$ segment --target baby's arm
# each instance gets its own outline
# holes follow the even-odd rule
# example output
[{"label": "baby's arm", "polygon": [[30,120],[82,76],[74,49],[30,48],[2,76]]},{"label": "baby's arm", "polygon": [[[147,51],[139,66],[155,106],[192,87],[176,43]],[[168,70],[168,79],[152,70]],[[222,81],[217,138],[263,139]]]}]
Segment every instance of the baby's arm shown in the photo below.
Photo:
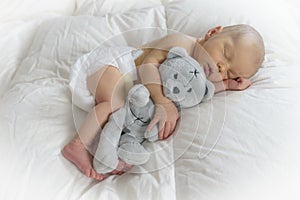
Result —
[{"label": "baby's arm", "polygon": [[168,52],[163,50],[155,49],[153,49],[146,57],[143,62],[141,66],[138,69],[138,70],[142,83],[146,86],[150,93],[150,95],[152,99],[155,103],[167,103],[171,101],[163,95],[163,91],[161,86],[161,82],[160,75],[158,69],[159,65],[165,60]]},{"label": "baby's arm", "polygon": [[215,93],[221,92],[227,90],[242,90],[246,89],[251,85],[251,81],[249,79],[240,77],[241,78],[233,79],[228,79],[221,81],[217,82],[213,82],[213,83],[215,87]]},{"label": "baby's arm", "polygon": [[143,84],[146,86],[150,93],[150,95],[156,106],[155,110],[155,114],[153,118],[148,127],[149,132],[155,124],[159,123],[159,134],[158,132],[159,139],[164,139],[168,137],[175,129],[177,120],[179,116],[177,109],[174,104],[171,100],[164,96],[159,72],[158,69],[159,65],[165,60],[168,52],[165,50],[157,49],[153,49],[145,58],[142,65],[138,69],[139,75]]},{"label": "baby's arm", "polygon": [[159,138],[161,139],[166,138],[172,133],[175,128],[177,120],[179,117],[178,111],[173,102],[164,96],[160,76],[158,70],[159,65],[166,59],[169,50],[173,47],[178,46],[186,49],[189,55],[191,55],[193,51],[195,42],[192,37],[182,34],[172,34],[164,37],[158,40],[152,42],[142,47],[145,48],[151,48],[151,51],[145,57],[142,64],[139,68],[139,75],[142,82],[148,89],[150,93],[151,97],[156,105],[155,115],[153,119],[148,126],[149,131],[155,124],[159,122]]}]

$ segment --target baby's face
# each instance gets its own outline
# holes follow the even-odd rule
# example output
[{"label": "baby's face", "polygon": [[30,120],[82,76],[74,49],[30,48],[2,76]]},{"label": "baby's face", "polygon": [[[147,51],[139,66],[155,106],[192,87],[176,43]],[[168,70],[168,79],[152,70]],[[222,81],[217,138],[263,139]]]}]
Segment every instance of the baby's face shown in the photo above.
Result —
[{"label": "baby's face", "polygon": [[235,41],[228,33],[224,34],[217,34],[206,41],[202,44],[203,49],[199,51],[199,55],[202,59],[201,64],[202,64],[208,80],[215,82],[227,79],[235,79],[239,77],[248,78],[253,75],[256,71],[255,60],[256,55],[255,48],[253,44],[250,39],[239,39]]}]

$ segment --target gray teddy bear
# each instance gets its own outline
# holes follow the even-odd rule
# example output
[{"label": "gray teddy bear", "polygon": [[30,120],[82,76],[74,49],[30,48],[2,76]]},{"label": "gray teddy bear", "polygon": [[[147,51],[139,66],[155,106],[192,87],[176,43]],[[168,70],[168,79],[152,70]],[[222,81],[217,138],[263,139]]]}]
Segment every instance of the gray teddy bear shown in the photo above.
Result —
[{"label": "gray teddy bear", "polygon": [[[142,144],[145,140],[153,142],[158,140],[158,126],[156,126],[149,132],[146,130],[154,114],[155,107],[150,97],[149,92],[145,86],[139,84],[132,87],[128,93],[125,106],[112,113],[108,121],[101,132],[99,143],[94,158],[93,164],[96,171],[103,174],[110,172],[116,168],[120,159],[129,164],[136,165],[140,165],[145,163],[149,160],[150,153],[144,148]],[[160,65],[159,70],[163,87],[164,95],[170,99],[176,104],[178,109],[193,107],[201,102],[212,98],[215,89],[213,84],[207,80],[203,69],[196,60],[189,56],[186,50],[180,47],[174,47],[169,52],[165,61]]]}]

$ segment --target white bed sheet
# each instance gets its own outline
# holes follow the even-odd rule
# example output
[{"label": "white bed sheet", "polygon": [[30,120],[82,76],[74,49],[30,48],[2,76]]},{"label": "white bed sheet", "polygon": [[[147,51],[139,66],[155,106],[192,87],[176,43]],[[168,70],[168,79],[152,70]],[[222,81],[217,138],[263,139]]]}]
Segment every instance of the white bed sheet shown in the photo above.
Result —
[{"label": "white bed sheet", "polygon": [[[293,199],[299,197],[296,184],[300,177],[298,170],[300,166],[298,141],[299,141],[298,121],[300,117],[299,45],[300,41],[295,35],[300,32],[296,18],[288,13],[290,4],[280,1],[264,1],[264,6],[271,6],[268,10],[270,16],[264,16],[264,7],[256,10],[255,17],[237,1],[231,0],[222,3],[192,0],[148,1],[143,5],[140,0],[137,8],[134,0],[122,7],[113,7],[114,3],[121,5],[127,1],[110,1],[106,0],[86,1],[78,0],[75,8],[75,1],[64,4],[66,8],[74,8],[74,16],[62,16],[70,14],[68,9],[48,8],[59,10],[53,14],[43,9],[43,15],[38,9],[29,16],[42,15],[44,17],[22,20],[22,16],[14,16],[1,23],[0,30],[1,38],[0,42],[1,50],[0,64],[3,69],[0,74],[1,85],[0,114],[0,156],[1,160],[0,181],[0,199],[157,199],[264,199],[270,196],[274,199]],[[266,59],[258,73],[252,78],[253,84],[249,89],[239,92],[227,92],[216,95],[213,100],[193,109],[184,110],[174,137],[147,147],[163,150],[152,155],[150,162],[140,167],[133,168],[132,172],[118,177],[113,176],[100,183],[87,178],[73,165],[62,157],[60,150],[74,135],[76,127],[87,114],[71,106],[71,96],[68,86],[69,69],[78,57],[100,45],[138,45],[172,32],[180,31],[199,36],[209,27],[220,23],[225,25],[233,23],[249,23],[258,28],[266,42]],[[233,12],[229,5],[235,5],[242,9],[238,12]],[[262,4],[259,0],[250,3],[252,7]],[[217,12],[222,7],[226,17]],[[195,18],[200,27],[195,26]]]}]

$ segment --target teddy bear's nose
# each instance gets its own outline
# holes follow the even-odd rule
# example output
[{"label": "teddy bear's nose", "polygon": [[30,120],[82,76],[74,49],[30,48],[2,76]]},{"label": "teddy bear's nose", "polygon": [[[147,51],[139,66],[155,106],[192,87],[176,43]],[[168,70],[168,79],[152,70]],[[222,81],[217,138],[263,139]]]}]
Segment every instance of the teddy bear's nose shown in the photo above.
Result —
[{"label": "teddy bear's nose", "polygon": [[179,94],[180,92],[179,88],[178,87],[174,87],[173,90],[174,95],[175,94]]}]

